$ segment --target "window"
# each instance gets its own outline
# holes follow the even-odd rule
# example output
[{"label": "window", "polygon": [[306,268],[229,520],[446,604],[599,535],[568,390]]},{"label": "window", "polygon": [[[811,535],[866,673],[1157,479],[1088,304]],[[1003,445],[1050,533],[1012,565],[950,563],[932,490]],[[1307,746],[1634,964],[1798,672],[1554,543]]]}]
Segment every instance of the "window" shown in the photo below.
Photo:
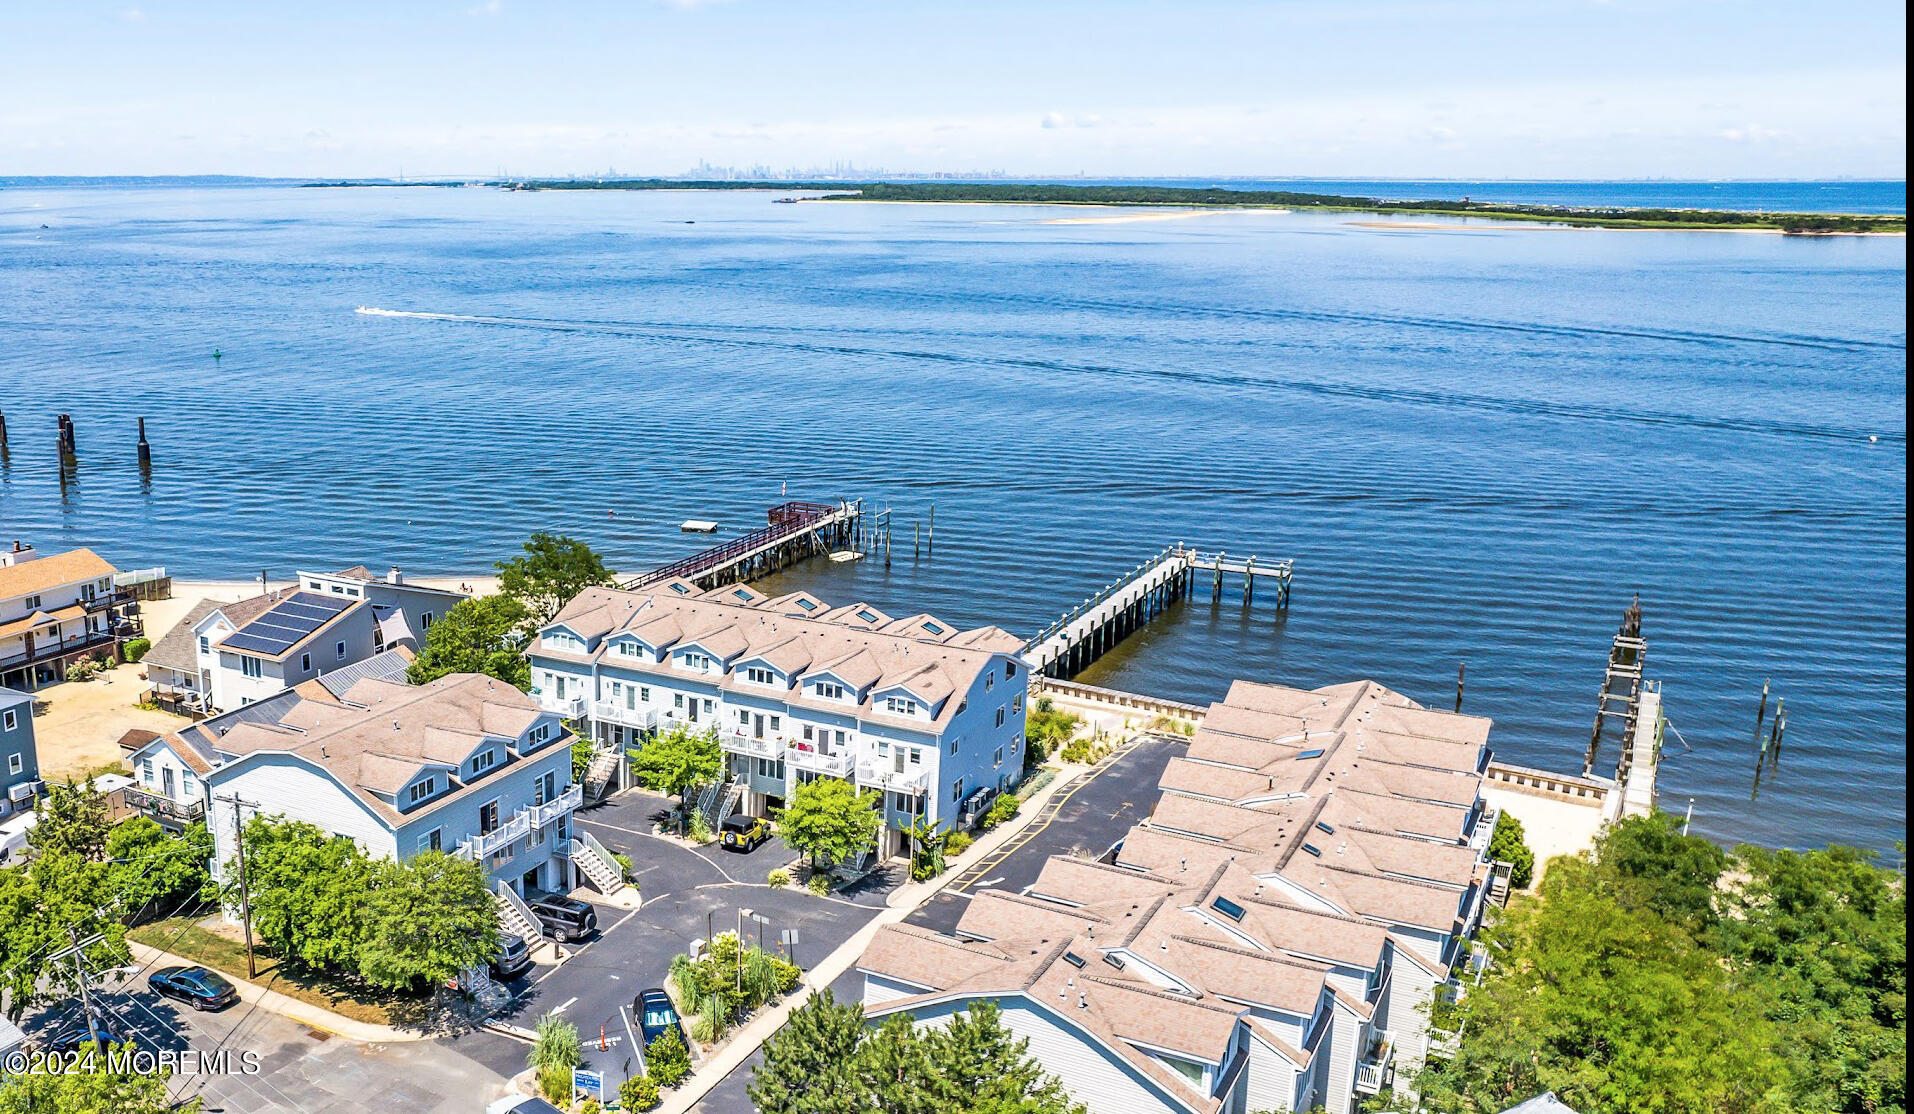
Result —
[{"label": "window", "polygon": [[479,819],[480,833],[485,834],[496,830],[499,824],[499,802],[495,799],[482,806],[479,810]]},{"label": "window", "polygon": [[840,729],[835,731],[835,742],[841,745],[845,743],[847,739],[847,735],[845,731]]},{"label": "window", "polygon": [[1017,675],[1017,666],[1015,661],[1006,661],[1005,666],[1005,675],[1007,680],[1013,678]]},{"label": "window", "polygon": [[691,652],[685,652],[681,657],[682,668],[697,672],[704,672],[708,671],[710,663],[709,657],[703,653]]},{"label": "window", "polygon": [[1012,706],[1012,710],[1014,714],[1022,715],[1024,711],[1024,696],[1020,694],[1013,698]]},{"label": "window", "polygon": [[707,698],[703,700],[703,711],[707,714],[711,714],[714,709],[714,704],[712,699]]},{"label": "window", "polygon": [[818,605],[814,601],[807,599],[801,598],[796,601],[798,606],[806,612],[814,611]]},{"label": "window", "polygon": [[996,711],[995,716],[995,726],[1000,727],[1004,726],[1006,722],[1006,709],[1000,706]]},{"label": "window", "polygon": [[906,748],[909,756],[909,761],[911,765],[920,765],[922,758],[922,751],[920,748],[913,747]]},{"label": "window", "polygon": [[829,682],[818,682],[814,690],[817,696],[822,699],[841,700],[845,698],[845,691],[842,685]]},{"label": "window", "polygon": [[314,591],[318,591],[322,590],[322,585],[317,580],[308,580],[307,585],[308,589]]},{"label": "window", "polygon": [[754,684],[771,685],[775,683],[773,671],[760,667],[753,667],[746,670],[746,680]]},{"label": "window", "polygon": [[742,588],[737,588],[731,593],[735,599],[749,603],[753,598],[753,594],[749,590]]},{"label": "window", "polygon": [[140,763],[140,780],[147,785],[152,785],[154,778],[154,768],[151,758],[143,758]]},{"label": "window", "polygon": [[210,639],[206,636],[200,636],[198,640],[199,650],[200,654],[206,654],[210,652]]},{"label": "window", "polygon": [[1321,757],[1326,753],[1324,749],[1320,748],[1313,748],[1302,751],[1296,756],[1298,760],[1307,760]]},{"label": "window", "polygon": [[861,609],[856,613],[856,617],[861,621],[867,624],[877,624],[880,620],[879,615],[870,609]]},{"label": "window", "polygon": [[948,753],[953,756],[957,755],[960,742],[958,738],[950,738],[948,745]]},{"label": "window", "polygon": [[1246,913],[1243,907],[1227,898],[1218,895],[1211,901],[1211,907],[1231,920],[1240,922]]},{"label": "window", "polygon": [[953,803],[961,801],[963,795],[964,783],[963,779],[961,777],[952,783],[951,792],[951,800]]},{"label": "window", "polygon": [[476,774],[491,768],[496,764],[496,751],[489,748],[474,757],[472,764],[473,773]]},{"label": "window", "polygon": [[802,739],[806,741],[813,741],[814,737],[814,728],[810,725],[804,725],[802,729]]},{"label": "window", "polygon": [[301,653],[300,667],[302,672],[310,672],[312,668],[312,660],[310,652]]},{"label": "window", "polygon": [[335,647],[335,659],[342,661],[346,658],[347,652],[347,645],[345,641],[341,640],[336,642]]},{"label": "window", "polygon": [[945,628],[933,621],[927,620],[923,622],[922,626],[925,631],[932,634],[941,636],[945,632]]},{"label": "window", "polygon": [[435,622],[435,613],[428,611],[422,614],[422,625],[425,629],[429,629]]},{"label": "window", "polygon": [[1062,958],[1073,967],[1080,969],[1084,968],[1086,964],[1086,960],[1084,958],[1072,951],[1066,951]]},{"label": "window", "polygon": [[241,657],[241,665],[243,675],[250,678],[258,678],[262,676],[262,664],[259,659],[250,657]]},{"label": "window", "polygon": [[344,595],[345,591],[344,587],[339,585],[332,585],[330,589],[332,593],[337,594]]},{"label": "window", "polygon": [[633,658],[641,657],[641,647],[635,640],[625,640],[617,643],[617,653],[622,656]]},{"label": "window", "polygon": [[433,795],[436,791],[436,776],[431,776],[411,786],[408,791],[408,803],[416,803]]},{"label": "window", "polygon": [[988,692],[994,689],[995,677],[995,671],[987,671],[985,689]]},{"label": "window", "polygon": [[9,709],[0,714],[0,726],[4,726],[4,729],[11,731],[17,727],[18,723],[17,710]]},{"label": "window", "polygon": [[417,842],[417,852],[422,853],[429,851],[437,851],[442,849],[442,829],[434,829],[421,835]]},{"label": "window", "polygon": [[1001,745],[995,749],[993,761],[993,766],[1001,766],[1004,758],[1004,749]]},{"label": "window", "polygon": [[1320,858],[1322,853],[1321,850],[1311,843],[1306,842],[1302,844],[1302,850],[1314,857]]},{"label": "window", "polygon": [[22,772],[23,768],[23,756],[17,753],[9,756],[8,765],[8,770],[9,774],[18,774]]},{"label": "window", "polygon": [[182,785],[184,793],[188,796],[195,796],[198,792],[198,785],[195,776],[190,772],[182,772]]},{"label": "window", "polygon": [[914,715],[917,709],[916,702],[908,698],[900,697],[888,697],[886,701],[885,710],[891,713],[902,715]]},{"label": "window", "polygon": [[1327,822],[1319,821],[1315,825],[1315,827],[1325,833],[1331,835],[1335,834],[1335,828]]},{"label": "window", "polygon": [[42,596],[36,595],[27,596],[24,601],[25,606],[30,612],[41,608]]},{"label": "window", "polygon": [[768,717],[769,724],[769,729],[774,732],[781,732],[781,716],[773,714]]},{"label": "window", "polygon": [[1023,738],[1022,733],[1018,733],[1013,738],[1010,748],[1013,755],[1019,752]]},{"label": "window", "polygon": [[683,693],[674,693],[673,699],[675,708],[682,711],[685,705]]}]

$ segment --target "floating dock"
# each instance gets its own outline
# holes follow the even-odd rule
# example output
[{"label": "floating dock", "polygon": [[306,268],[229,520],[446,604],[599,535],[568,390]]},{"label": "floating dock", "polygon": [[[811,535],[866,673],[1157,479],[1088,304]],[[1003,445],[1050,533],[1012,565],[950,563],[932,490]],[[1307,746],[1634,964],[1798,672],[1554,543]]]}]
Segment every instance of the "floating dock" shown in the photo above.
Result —
[{"label": "floating dock", "polygon": [[862,500],[831,503],[790,501],[769,509],[766,527],[720,544],[626,582],[620,586],[631,591],[680,577],[707,589],[760,577],[811,556],[824,554],[856,540],[863,512]]},{"label": "floating dock", "polygon": [[1057,679],[1068,680],[1175,602],[1208,587],[1213,602],[1221,602],[1227,581],[1240,583],[1245,607],[1252,602],[1258,580],[1268,581],[1278,610],[1288,609],[1294,562],[1284,560],[1259,565],[1254,555],[1234,560],[1221,552],[1210,554],[1179,545],[1168,546],[1056,620],[1027,643],[1023,653],[1034,673]]}]

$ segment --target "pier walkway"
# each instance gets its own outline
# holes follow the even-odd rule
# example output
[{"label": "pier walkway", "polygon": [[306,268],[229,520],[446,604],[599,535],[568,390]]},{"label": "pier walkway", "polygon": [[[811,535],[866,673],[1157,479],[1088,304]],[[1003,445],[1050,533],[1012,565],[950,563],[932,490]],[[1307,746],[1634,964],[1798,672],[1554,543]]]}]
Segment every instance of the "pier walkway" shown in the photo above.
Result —
[{"label": "pier walkway", "polygon": [[809,556],[828,554],[835,547],[854,541],[862,515],[862,499],[832,504],[796,501],[783,503],[769,510],[767,526],[654,570],[620,586],[634,591],[678,577],[708,589],[761,576]]},{"label": "pier walkway", "polygon": [[1254,556],[1233,560],[1223,553],[1208,554],[1180,545],[1170,546],[1142,562],[1056,620],[1027,643],[1023,653],[1034,673],[1068,680],[1173,603],[1197,591],[1207,581],[1213,602],[1220,602],[1227,578],[1240,580],[1245,607],[1252,601],[1259,578],[1272,583],[1278,610],[1288,608],[1294,563],[1286,560],[1260,565]]}]

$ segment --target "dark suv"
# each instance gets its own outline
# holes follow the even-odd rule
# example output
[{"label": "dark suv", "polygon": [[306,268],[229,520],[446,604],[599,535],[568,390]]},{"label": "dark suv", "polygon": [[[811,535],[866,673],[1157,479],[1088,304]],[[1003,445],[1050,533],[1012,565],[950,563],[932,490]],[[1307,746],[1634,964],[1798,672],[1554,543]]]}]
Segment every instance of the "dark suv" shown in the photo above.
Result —
[{"label": "dark suv", "polygon": [[595,909],[586,902],[560,895],[552,895],[531,900],[527,904],[545,932],[556,939],[569,942],[588,938],[595,932],[597,925]]}]

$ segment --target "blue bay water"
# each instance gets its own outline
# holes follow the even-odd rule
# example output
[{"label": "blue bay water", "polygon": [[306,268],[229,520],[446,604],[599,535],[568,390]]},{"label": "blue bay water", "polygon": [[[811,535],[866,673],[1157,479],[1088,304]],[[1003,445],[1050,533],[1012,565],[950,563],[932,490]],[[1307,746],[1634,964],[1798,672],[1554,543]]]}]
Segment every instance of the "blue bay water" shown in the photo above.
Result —
[{"label": "blue bay water", "polygon": [[[0,539],[98,548],[124,566],[162,565],[187,578],[393,562],[417,573],[482,573],[534,528],[574,532],[633,570],[693,549],[675,524],[693,516],[748,530],[782,491],[895,508],[894,561],[806,565],[789,578],[827,596],[1029,632],[1169,541],[1298,561],[1293,610],[1189,603],[1095,666],[1084,680],[1191,700],[1215,699],[1237,675],[1312,687],[1369,675],[1431,705],[1451,704],[1457,661],[1468,661],[1467,710],[1495,717],[1494,746],[1512,761],[1578,770],[1609,639],[1633,592],[1642,593],[1651,673],[1664,681],[1673,727],[1662,801],[1720,840],[1889,846],[1905,836],[1905,240],[1392,223],[1339,214],[1220,213],[1185,219],[1109,220],[1129,211],[1014,206],[772,205],[768,193],[507,193],[485,190],[121,186],[0,190],[0,402],[13,442],[0,470]],[[1788,700],[1789,734],[1778,778],[1749,802],[1754,704],[1764,677]],[[82,461],[63,487],[53,451],[56,414],[75,416]],[[156,449],[150,485],[134,468],[133,419],[146,416]],[[936,503],[935,555],[913,561],[908,537]],[[447,317],[368,316],[359,305]]]}]

